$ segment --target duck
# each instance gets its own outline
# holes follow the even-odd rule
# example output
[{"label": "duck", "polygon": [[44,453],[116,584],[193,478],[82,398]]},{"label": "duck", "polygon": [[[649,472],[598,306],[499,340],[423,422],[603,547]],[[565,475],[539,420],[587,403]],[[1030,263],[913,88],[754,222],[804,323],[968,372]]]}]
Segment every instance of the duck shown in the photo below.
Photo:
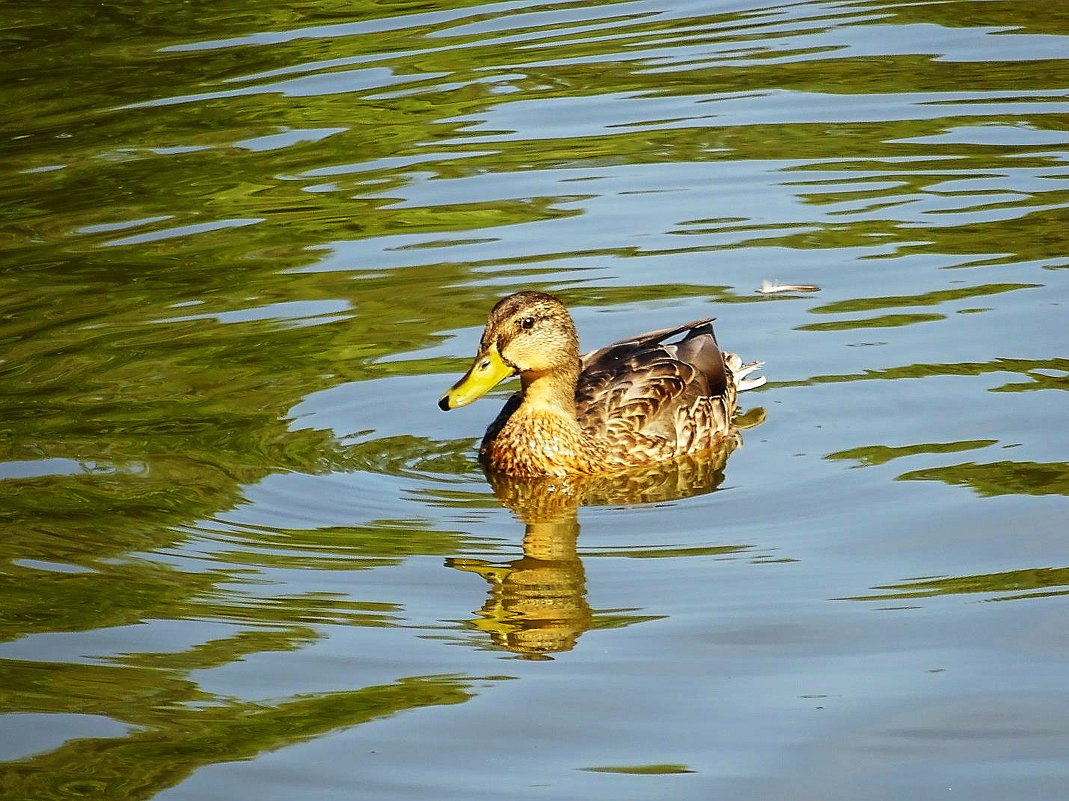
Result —
[{"label": "duck", "polygon": [[660,461],[701,454],[740,437],[734,422],[738,393],[764,385],[765,377],[750,377],[764,362],[744,363],[737,355],[720,351],[712,326],[714,318],[706,318],[624,339],[580,356],[576,326],[560,298],[542,291],[520,291],[500,299],[491,309],[472,366],[438,401],[443,412],[465,406],[480,398],[505,379],[518,375],[521,385],[487,429],[478,453],[485,470],[520,477],[594,475],[624,471]]}]

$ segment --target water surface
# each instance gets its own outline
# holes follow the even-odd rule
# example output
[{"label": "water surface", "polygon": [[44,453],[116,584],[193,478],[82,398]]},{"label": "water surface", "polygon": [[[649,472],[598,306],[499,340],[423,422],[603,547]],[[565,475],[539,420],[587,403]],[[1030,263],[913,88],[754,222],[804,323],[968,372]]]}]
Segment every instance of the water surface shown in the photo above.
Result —
[{"label": "water surface", "polygon": [[[151,6],[75,2],[4,10],[0,262],[0,796],[13,798],[600,799],[1063,799],[1069,776],[1069,594],[1066,271],[1069,261],[1069,10],[1016,2],[529,2],[227,3],[196,7],[164,0]],[[766,363],[767,386],[744,396],[745,446],[714,460],[629,485],[588,487],[581,507],[540,490],[489,484],[474,460],[474,444],[510,389],[444,416],[434,403],[469,363],[487,310],[502,295],[526,287],[556,292],[571,306],[585,346],[712,315],[722,346]],[[757,294],[762,280],[819,285],[819,293]]]}]

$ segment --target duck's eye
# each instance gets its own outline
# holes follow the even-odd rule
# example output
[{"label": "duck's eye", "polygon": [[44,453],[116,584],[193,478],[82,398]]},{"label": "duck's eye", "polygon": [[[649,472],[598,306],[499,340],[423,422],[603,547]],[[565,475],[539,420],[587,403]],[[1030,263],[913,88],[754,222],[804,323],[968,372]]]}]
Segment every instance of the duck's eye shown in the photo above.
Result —
[{"label": "duck's eye", "polygon": [[520,325],[522,329],[526,330],[530,330],[534,326],[535,320],[533,317],[525,317],[520,321]]}]

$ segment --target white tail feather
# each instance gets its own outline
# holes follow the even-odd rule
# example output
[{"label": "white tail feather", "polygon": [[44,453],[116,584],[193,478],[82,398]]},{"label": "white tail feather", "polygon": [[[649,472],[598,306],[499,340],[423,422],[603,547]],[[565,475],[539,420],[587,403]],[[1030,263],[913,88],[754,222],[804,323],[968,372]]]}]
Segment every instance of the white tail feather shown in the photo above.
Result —
[{"label": "white tail feather", "polygon": [[763,376],[747,379],[746,376],[763,366],[764,361],[758,361],[744,365],[736,354],[727,354],[725,360],[735,379],[736,389],[741,392],[759,387],[765,384],[767,379]]},{"label": "white tail feather", "polygon": [[739,381],[736,384],[737,391],[745,391],[759,387],[765,384],[767,380],[765,376],[761,376],[756,378]]}]

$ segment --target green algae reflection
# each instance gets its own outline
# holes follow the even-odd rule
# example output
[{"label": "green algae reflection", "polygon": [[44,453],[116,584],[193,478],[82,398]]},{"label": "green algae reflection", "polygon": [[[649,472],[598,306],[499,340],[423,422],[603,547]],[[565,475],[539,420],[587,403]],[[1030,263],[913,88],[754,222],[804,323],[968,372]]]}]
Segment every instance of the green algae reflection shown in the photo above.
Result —
[{"label": "green algae reflection", "polygon": [[[3,709],[102,714],[137,727],[133,732],[119,739],[73,739],[53,751],[0,765],[0,794],[5,798],[85,798],[132,801],[151,798],[162,790],[175,785],[201,766],[246,759],[331,732],[422,707],[465,702],[469,696],[466,682],[447,677],[412,677],[384,685],[296,698],[271,704],[206,697],[179,673],[150,668],[64,666],[46,663],[15,663],[0,661],[0,676],[4,680]],[[123,686],[124,701],[100,692],[100,687]]]}]

